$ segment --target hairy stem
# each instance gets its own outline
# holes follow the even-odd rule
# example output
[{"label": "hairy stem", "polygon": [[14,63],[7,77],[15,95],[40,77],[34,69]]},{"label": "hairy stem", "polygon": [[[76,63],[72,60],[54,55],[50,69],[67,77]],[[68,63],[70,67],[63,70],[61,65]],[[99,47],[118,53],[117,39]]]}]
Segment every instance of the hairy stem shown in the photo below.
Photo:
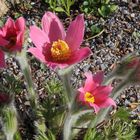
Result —
[{"label": "hairy stem", "polygon": [[13,102],[10,106],[3,108],[2,114],[3,120],[3,130],[5,134],[6,138],[6,140],[13,140],[14,134],[16,133],[17,129],[17,114],[15,106],[14,107]]},{"label": "hairy stem", "polygon": [[34,122],[36,130],[37,136],[39,133],[43,133],[45,137],[45,132],[43,132],[47,129],[42,129],[41,125],[42,126],[45,128],[46,128],[44,117],[42,114],[41,110],[40,112],[38,101],[37,102],[38,97],[34,89],[34,87],[31,75],[31,71],[29,65],[27,61],[26,54],[27,53],[23,50],[21,53],[16,56],[16,58],[18,61],[20,65],[20,67],[23,73],[27,84],[28,96],[32,110],[33,110],[33,113],[35,120]]},{"label": "hairy stem", "polygon": [[28,97],[30,101],[32,108],[36,110],[37,106],[37,98],[38,98],[36,93],[35,92],[33,84],[31,75],[31,71],[29,65],[27,61],[26,54],[27,53],[23,50],[21,53],[16,56],[16,58],[18,61],[20,65],[20,67],[24,75],[25,79],[27,83]]}]

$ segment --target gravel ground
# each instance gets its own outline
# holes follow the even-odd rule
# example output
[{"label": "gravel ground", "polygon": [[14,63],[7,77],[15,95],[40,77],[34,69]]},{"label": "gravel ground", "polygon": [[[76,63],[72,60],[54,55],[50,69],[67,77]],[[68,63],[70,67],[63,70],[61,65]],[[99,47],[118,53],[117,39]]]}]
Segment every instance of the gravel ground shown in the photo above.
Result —
[{"label": "gravel ground", "polygon": [[[82,80],[84,79],[84,72],[87,71],[97,72],[99,70],[104,70],[106,75],[110,73],[114,69],[115,63],[121,60],[122,57],[132,52],[140,50],[140,2],[136,0],[132,2],[133,1],[127,0],[117,0],[113,1],[119,5],[118,11],[105,19],[98,17],[94,17],[93,15],[85,17],[85,22],[86,28],[85,39],[82,46],[88,46],[92,49],[93,55],[89,58],[76,65],[73,73],[72,82],[75,87],[77,87],[82,84]],[[17,106],[20,111],[20,115],[25,115],[25,121],[32,118],[30,116],[30,112],[27,102],[25,98],[26,93],[25,84],[23,80],[23,76],[19,69],[19,67],[14,59],[15,58],[7,59],[8,69],[1,71],[0,79],[2,79],[3,74],[7,72],[10,74],[14,74],[19,76],[22,81],[23,86],[23,90],[21,94],[16,95],[16,100]],[[131,113],[133,118],[140,120],[140,104],[135,105],[132,103],[140,103],[140,86],[133,86],[127,88],[117,100],[118,105],[123,106],[127,106],[125,107],[132,109]],[[29,55],[30,59],[30,63],[32,67],[33,78],[35,82],[35,86],[40,98],[44,98],[47,94],[43,86],[46,79],[49,81],[52,77],[56,76],[55,72],[48,70],[50,69],[46,68],[45,72],[40,63],[30,57],[32,55]],[[20,8],[16,7],[18,12],[23,14],[27,21],[27,26],[32,24],[39,23],[43,14],[46,9],[47,11],[46,5],[44,5],[38,0],[36,2],[32,1],[31,5],[34,7],[29,10],[24,7]],[[98,25],[104,27],[104,32],[100,36],[94,37],[91,40],[89,34],[89,27],[93,24]],[[8,14],[3,17],[4,21],[8,16],[14,16],[15,12],[16,11],[12,12],[13,8]],[[34,46],[30,42],[30,40],[28,40],[29,47]],[[67,27],[68,18],[65,23]],[[59,15],[64,19],[63,15]],[[27,113],[24,113],[25,109]],[[137,32],[139,35],[136,36]]]}]

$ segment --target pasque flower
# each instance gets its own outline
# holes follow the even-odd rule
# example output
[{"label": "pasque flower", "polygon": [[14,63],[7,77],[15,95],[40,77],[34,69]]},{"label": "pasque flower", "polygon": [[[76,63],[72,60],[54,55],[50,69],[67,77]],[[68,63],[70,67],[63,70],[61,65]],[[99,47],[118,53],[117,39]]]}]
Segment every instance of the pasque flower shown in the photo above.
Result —
[{"label": "pasque flower", "polygon": [[114,75],[120,77],[124,78],[125,77],[130,73],[136,69],[140,62],[140,57],[134,54],[129,54],[131,55],[128,55],[125,57],[123,59],[116,67],[114,71]]},{"label": "pasque flower", "polygon": [[10,53],[14,52],[21,51],[24,37],[25,25],[25,21],[23,17],[18,18],[15,22],[12,18],[9,17],[7,21],[4,26],[0,28],[0,67],[4,67],[5,66],[4,53],[4,52],[8,52]]},{"label": "pasque flower", "polygon": [[33,47],[29,49],[30,54],[31,53],[38,59],[44,63],[52,67],[53,68],[57,67],[62,68],[64,68],[70,65],[72,65],[82,60],[87,57],[91,54],[91,50],[87,47],[81,48],[79,48],[82,42],[84,34],[84,19],[82,14],[77,16],[75,20],[71,22],[66,33],[63,26],[59,19],[55,14],[50,12],[46,12],[43,17],[42,20],[42,30],[35,26],[31,26],[30,29],[30,37],[35,45],[37,47]]},{"label": "pasque flower", "polygon": [[78,89],[79,93],[78,99],[83,103],[88,105],[89,106],[94,108],[95,112],[95,113],[99,113],[98,112],[101,108],[105,108],[111,106],[116,106],[115,102],[108,96],[111,94],[112,89],[113,89],[111,85],[105,86],[107,85],[101,85],[101,84],[103,80],[103,72],[99,72],[93,76],[91,72],[87,72],[86,74],[85,72],[85,75],[87,79],[86,79],[84,87],[82,87]]},{"label": "pasque flower", "polygon": [[[135,69],[128,75],[127,79],[128,83],[133,84],[139,84],[140,82],[140,58],[137,58],[137,62],[135,68],[134,66]],[[134,62],[133,65],[135,64]]]}]

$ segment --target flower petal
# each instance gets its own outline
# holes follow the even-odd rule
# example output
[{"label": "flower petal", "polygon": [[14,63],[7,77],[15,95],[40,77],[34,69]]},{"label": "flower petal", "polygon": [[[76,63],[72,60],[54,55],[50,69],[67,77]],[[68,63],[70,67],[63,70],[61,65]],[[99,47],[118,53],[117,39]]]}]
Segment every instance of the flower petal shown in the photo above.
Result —
[{"label": "flower petal", "polygon": [[100,108],[98,105],[91,103],[89,105],[94,108],[96,114],[99,112]]},{"label": "flower petal", "polygon": [[80,47],[81,44],[84,36],[84,27],[85,29],[84,23],[84,19],[83,14],[81,14],[77,16],[75,20],[71,22],[70,26],[68,28],[65,40],[72,49],[73,50],[75,50]]},{"label": "flower petal", "polygon": [[84,102],[85,102],[84,93],[80,92],[79,95],[78,100]]},{"label": "flower petal", "polygon": [[35,57],[41,61],[41,62],[46,63],[45,57],[42,53],[38,48],[32,48],[34,47],[30,48],[29,47],[28,52],[32,53]]},{"label": "flower petal", "polygon": [[87,47],[85,47],[81,49],[74,52],[73,53],[71,57],[66,63],[69,65],[71,65],[79,62],[86,58],[92,53],[90,49]]},{"label": "flower petal", "polygon": [[25,30],[25,21],[23,17],[21,17],[17,19],[15,23],[16,28],[19,32],[20,31],[24,32]]},{"label": "flower petal", "polygon": [[110,98],[109,98],[105,100],[106,101],[101,104],[99,104],[97,105],[101,108],[106,108],[110,106],[112,106],[116,107],[116,104],[114,100]]},{"label": "flower petal", "polygon": [[0,68],[6,67],[5,66],[6,64],[5,63],[4,52],[0,50]]},{"label": "flower petal", "polygon": [[101,86],[97,87],[94,91],[93,96],[94,94],[95,102],[97,103],[101,103],[105,101],[107,99],[113,88],[112,86]]},{"label": "flower petal", "polygon": [[15,28],[16,29],[15,27],[15,23],[13,19],[9,17],[4,26],[2,29],[3,31],[3,37],[9,38],[10,37],[13,35],[17,35],[16,34]]},{"label": "flower petal", "polygon": [[84,88],[82,87],[78,89],[79,92],[84,93],[86,92]]},{"label": "flower petal", "polygon": [[102,82],[104,77],[104,74],[101,70],[100,72],[97,72],[93,77],[94,82],[99,84],[100,86]]},{"label": "flower petal", "polygon": [[86,72],[85,75],[87,79],[85,81],[84,89],[86,92],[90,92],[94,90],[97,86],[95,82],[93,81],[93,77],[91,72]]},{"label": "flower petal", "polygon": [[9,17],[6,22],[5,24],[5,28],[6,27],[9,29],[11,29],[12,26],[14,29],[15,25],[14,20],[10,17]]},{"label": "flower petal", "polygon": [[14,51],[21,51],[23,43],[24,36],[22,32],[20,32],[19,34],[18,32],[16,43],[16,45],[11,48],[13,52]]},{"label": "flower petal", "polygon": [[0,27],[0,36],[3,36],[4,32],[3,34],[3,29],[4,28]]},{"label": "flower petal", "polygon": [[4,38],[0,36],[0,47],[3,47],[5,46],[10,42],[4,39]]},{"label": "flower petal", "polygon": [[38,49],[42,50],[42,48],[46,42],[49,43],[49,40],[47,36],[42,30],[35,26],[31,26],[30,29],[30,37],[33,42]]},{"label": "flower petal", "polygon": [[50,40],[50,42],[57,41],[59,39],[65,40],[64,39],[65,37],[65,33],[64,28],[58,17],[53,13],[51,12],[46,12],[43,17],[42,20],[42,27],[44,31],[44,33],[45,31]]}]

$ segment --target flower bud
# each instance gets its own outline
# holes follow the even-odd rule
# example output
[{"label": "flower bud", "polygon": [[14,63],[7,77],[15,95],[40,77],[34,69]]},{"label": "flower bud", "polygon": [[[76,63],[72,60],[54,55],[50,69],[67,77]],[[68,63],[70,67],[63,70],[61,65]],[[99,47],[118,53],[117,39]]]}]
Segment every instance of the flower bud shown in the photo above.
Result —
[{"label": "flower bud", "polygon": [[125,57],[117,66],[114,72],[115,75],[121,78],[124,78],[125,77],[129,74],[136,69],[140,62],[140,57],[138,56],[136,56],[132,54],[130,55]]},{"label": "flower bud", "polygon": [[6,105],[10,103],[12,99],[10,95],[9,94],[1,93],[0,94],[0,106]]}]

